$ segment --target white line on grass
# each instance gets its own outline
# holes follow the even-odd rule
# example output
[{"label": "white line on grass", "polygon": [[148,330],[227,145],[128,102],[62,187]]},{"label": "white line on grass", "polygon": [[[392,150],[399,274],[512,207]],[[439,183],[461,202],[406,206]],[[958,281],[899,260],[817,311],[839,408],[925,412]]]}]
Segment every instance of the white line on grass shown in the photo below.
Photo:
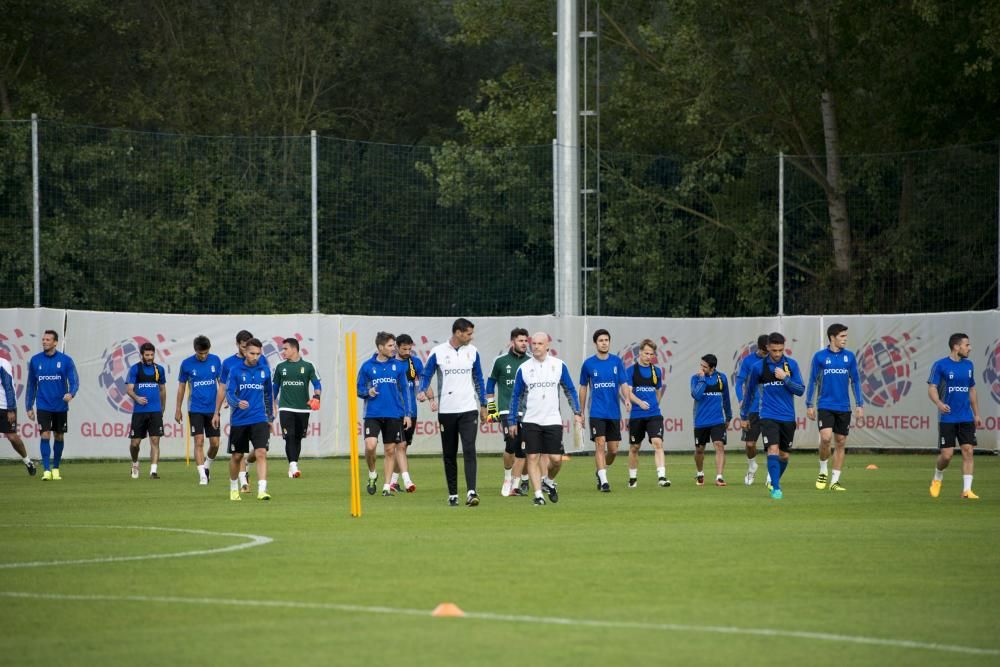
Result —
[{"label": "white line on grass", "polygon": [[[531,624],[544,624],[574,627],[590,627],[755,636],[800,639],[977,655],[999,656],[1000,649],[913,641],[909,640],[778,629],[665,623],[654,623],[498,614],[486,612],[465,612],[464,619]],[[429,610],[345,604],[294,601],[180,597],[170,596],[60,594],[10,591],[0,591],[0,597],[45,600],[155,603],[278,608],[335,611],[423,617],[431,617]]]},{"label": "white line on grass", "polygon": [[[65,525],[63,526],[45,526],[45,528],[78,529],[138,530],[182,533],[218,537],[227,537],[242,538],[250,541],[218,548],[193,550],[183,552],[126,556],[114,556],[83,559],[39,561],[7,563],[0,563],[0,569],[24,568],[63,565],[90,564],[187,557],[231,552],[259,546],[272,542],[272,538],[257,535],[226,532],[219,532],[195,529],[172,528],[141,526],[79,525]],[[37,526],[21,525],[4,525],[0,528],[19,527],[37,529]]]}]

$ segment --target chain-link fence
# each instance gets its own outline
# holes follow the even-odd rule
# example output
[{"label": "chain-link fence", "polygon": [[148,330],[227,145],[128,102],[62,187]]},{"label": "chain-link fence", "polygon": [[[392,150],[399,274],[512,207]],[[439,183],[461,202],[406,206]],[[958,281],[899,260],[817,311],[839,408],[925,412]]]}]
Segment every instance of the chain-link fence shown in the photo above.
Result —
[{"label": "chain-link fence", "polygon": [[[322,312],[422,316],[540,314],[554,311],[552,146],[507,148],[399,146],[310,137],[207,137],[141,133],[38,121],[40,305],[62,308],[185,313],[307,313],[315,303]],[[922,312],[996,308],[1000,182],[998,143],[905,154],[845,156],[840,194],[849,238],[834,245],[830,210],[835,195],[815,177],[817,161],[804,157],[718,155],[702,160],[607,152],[589,156],[583,221],[584,310],[591,315],[699,317],[788,314]],[[10,307],[33,305],[32,122],[0,122],[0,229],[0,271]],[[317,278],[313,281],[313,196],[316,200]],[[784,197],[783,235],[779,233],[779,201]]]}]

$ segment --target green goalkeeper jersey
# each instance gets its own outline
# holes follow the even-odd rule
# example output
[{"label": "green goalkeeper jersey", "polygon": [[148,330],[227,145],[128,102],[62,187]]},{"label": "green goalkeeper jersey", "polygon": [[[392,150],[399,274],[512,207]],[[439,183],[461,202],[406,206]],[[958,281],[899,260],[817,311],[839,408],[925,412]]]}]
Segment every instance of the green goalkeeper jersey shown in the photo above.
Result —
[{"label": "green goalkeeper jersey", "polygon": [[312,383],[314,391],[321,391],[320,379],[313,364],[301,358],[298,362],[286,361],[279,363],[273,373],[273,383],[274,391],[279,397],[279,410],[283,410],[295,412],[311,412],[308,403],[313,392],[309,388]]},{"label": "green goalkeeper jersey", "polygon": [[528,359],[528,354],[518,356],[510,352],[496,358],[489,378],[496,383],[496,400],[499,412],[504,414],[509,413],[510,403],[517,371],[520,365]]}]

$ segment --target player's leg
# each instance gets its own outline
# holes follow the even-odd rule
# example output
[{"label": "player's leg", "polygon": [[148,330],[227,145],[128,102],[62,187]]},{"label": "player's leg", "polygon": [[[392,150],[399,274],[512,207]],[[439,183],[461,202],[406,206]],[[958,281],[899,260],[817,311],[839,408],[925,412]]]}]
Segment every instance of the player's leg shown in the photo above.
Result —
[{"label": "player's leg", "polygon": [[[528,453],[526,456],[526,463],[531,484],[534,494],[535,499],[535,504],[544,504],[543,494],[541,490],[541,471],[539,463],[540,453]],[[541,499],[541,503],[537,502]]]},{"label": "player's leg", "polygon": [[[230,500],[240,500],[240,485],[239,476],[241,464],[243,457],[242,453],[232,452],[229,464],[230,490]],[[232,449],[232,442],[230,446]]]},{"label": "player's leg", "polygon": [[642,442],[645,436],[645,424],[643,419],[633,419],[628,421],[629,435],[629,444],[630,446],[628,460],[628,488],[635,488],[637,485],[638,461],[638,457]]},{"label": "player's leg", "polygon": [[458,432],[460,437],[463,455],[464,474],[467,487],[467,505],[472,506],[478,505],[479,499],[476,491],[477,479],[477,463],[476,438],[478,431],[478,411],[471,411],[459,415]]},{"label": "player's leg", "polygon": [[43,480],[51,480],[51,442],[52,420],[53,413],[39,409],[36,413],[36,417],[40,430],[40,439],[39,446],[40,456],[43,466]]},{"label": "player's leg", "polygon": [[36,467],[29,457],[24,443],[17,431],[17,426],[16,411],[12,409],[0,411],[0,429],[6,436],[15,452],[18,454],[30,475],[36,475]]},{"label": "player's leg", "polygon": [[659,487],[669,487],[671,483],[666,474],[665,457],[665,453],[663,447],[663,441],[662,437],[650,438],[650,442],[654,450],[654,459],[658,483]]},{"label": "player's leg", "polygon": [[830,483],[831,489],[838,491],[847,491],[840,481],[846,454],[846,449],[847,433],[839,433],[835,431],[833,438],[833,443],[832,466]]},{"label": "player's leg", "polygon": [[249,448],[248,426],[231,426],[227,450],[230,455],[229,469],[230,487],[230,500],[241,500],[240,494],[241,490],[248,491],[245,487],[245,455]]},{"label": "player's leg", "polygon": [[257,496],[258,500],[271,500],[267,487],[267,455],[269,447],[270,427],[270,422],[263,422],[249,426],[256,473],[258,480],[258,491]]},{"label": "player's leg", "polygon": [[962,498],[978,499],[978,496],[974,493],[972,489],[974,470],[974,446],[971,444],[961,444],[962,465],[963,475],[963,489]]},{"label": "player's leg", "polygon": [[757,414],[751,414],[744,426],[742,436],[742,440],[744,444],[747,461],[747,472],[744,479],[745,485],[749,486],[753,484],[758,467],[756,459],[757,453],[757,440],[760,434],[759,417]]},{"label": "player's leg", "polygon": [[511,495],[516,496],[522,496],[527,495],[527,488],[529,484],[529,480],[526,455],[524,450],[522,434],[520,430],[514,442],[515,451],[514,454],[515,458],[512,470],[512,478]]},{"label": "player's leg", "polygon": [[458,423],[458,414],[451,413],[445,414],[439,413],[439,418],[442,453],[442,458],[450,506],[458,506],[457,463],[457,455],[459,442]]},{"label": "player's leg", "polygon": [[715,452],[716,475],[715,486],[725,486],[724,475],[725,461],[726,457],[725,450],[725,442],[720,439],[716,439],[713,441]]},{"label": "player's leg", "polygon": [[953,455],[957,437],[957,425],[949,423],[939,423],[939,436],[938,440],[939,454],[936,461],[935,470],[930,487],[930,495],[935,498],[939,495],[942,486],[944,470],[949,466]]},{"label": "player's leg", "polygon": [[[365,449],[365,458],[368,470],[368,479],[366,489],[369,495],[373,495],[376,491],[377,487],[376,483],[378,475],[376,469],[376,463],[378,438],[376,437],[366,437],[364,441]],[[366,426],[366,434],[370,431]]]},{"label": "player's leg", "polygon": [[540,428],[541,445],[548,458],[547,475],[542,477],[541,482],[542,488],[549,496],[550,503],[558,503],[559,496],[555,479],[561,469],[563,452],[562,441],[562,426],[544,426]]},{"label": "player's leg", "polygon": [[815,483],[815,487],[820,490],[826,489],[829,481],[828,459],[830,458],[831,450],[831,445],[833,440],[834,414],[827,410],[819,410],[818,419],[819,435],[820,439],[818,452],[819,462],[819,472]]},{"label": "player's leg", "polygon": [[390,480],[392,479],[393,473],[395,467],[397,442],[392,442],[393,435],[389,434],[383,433],[383,483],[382,496],[389,496],[394,495],[394,490],[392,489]]},{"label": "player's leg", "polygon": [[704,485],[704,452],[705,444],[701,441],[700,432],[696,437],[694,458],[696,469],[696,483],[699,487]]},{"label": "player's leg", "polygon": [[408,448],[412,443],[416,426],[414,418],[409,428],[404,428],[403,433],[403,438],[396,449],[396,466],[397,472],[401,475],[403,483],[403,488],[409,493],[415,492],[416,487],[409,473],[408,462]]},{"label": "player's leg", "polygon": [[64,450],[64,444],[65,434],[68,429],[68,412],[53,413],[52,425],[53,443],[52,476],[54,480],[61,479],[60,470],[61,462]]},{"label": "player's leg", "polygon": [[140,446],[142,439],[146,437],[146,424],[144,419],[142,413],[133,413],[131,420],[129,450],[131,461],[131,470],[130,474],[132,479],[139,479],[139,462]]},{"label": "player's leg", "polygon": [[148,418],[151,452],[150,478],[154,479],[159,479],[158,470],[158,464],[160,456],[160,439],[163,433],[162,413],[150,413]]},{"label": "player's leg", "polygon": [[503,463],[504,471],[504,477],[501,488],[501,497],[509,497],[513,488],[519,483],[514,481],[514,467],[518,460],[516,454],[520,437],[512,434],[506,420],[508,413],[501,413],[501,427],[504,443]]}]

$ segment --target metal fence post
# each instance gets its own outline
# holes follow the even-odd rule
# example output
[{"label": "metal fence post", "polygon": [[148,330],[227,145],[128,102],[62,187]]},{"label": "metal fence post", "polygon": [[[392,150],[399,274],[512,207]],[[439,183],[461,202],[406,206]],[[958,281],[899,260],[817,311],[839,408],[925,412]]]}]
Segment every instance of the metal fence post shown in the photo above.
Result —
[{"label": "metal fence post", "polygon": [[778,317],[784,316],[784,207],[784,165],[785,161],[783,152],[779,152],[778,206]]},{"label": "metal fence post", "polygon": [[34,289],[33,308],[41,308],[40,289],[40,210],[39,177],[38,132],[38,115],[32,112],[31,117],[32,184],[32,217],[33,239],[33,285]]},{"label": "metal fence post", "polygon": [[312,295],[312,313],[319,313],[318,261],[318,175],[317,152],[317,132],[312,129],[311,135],[311,255]]}]

